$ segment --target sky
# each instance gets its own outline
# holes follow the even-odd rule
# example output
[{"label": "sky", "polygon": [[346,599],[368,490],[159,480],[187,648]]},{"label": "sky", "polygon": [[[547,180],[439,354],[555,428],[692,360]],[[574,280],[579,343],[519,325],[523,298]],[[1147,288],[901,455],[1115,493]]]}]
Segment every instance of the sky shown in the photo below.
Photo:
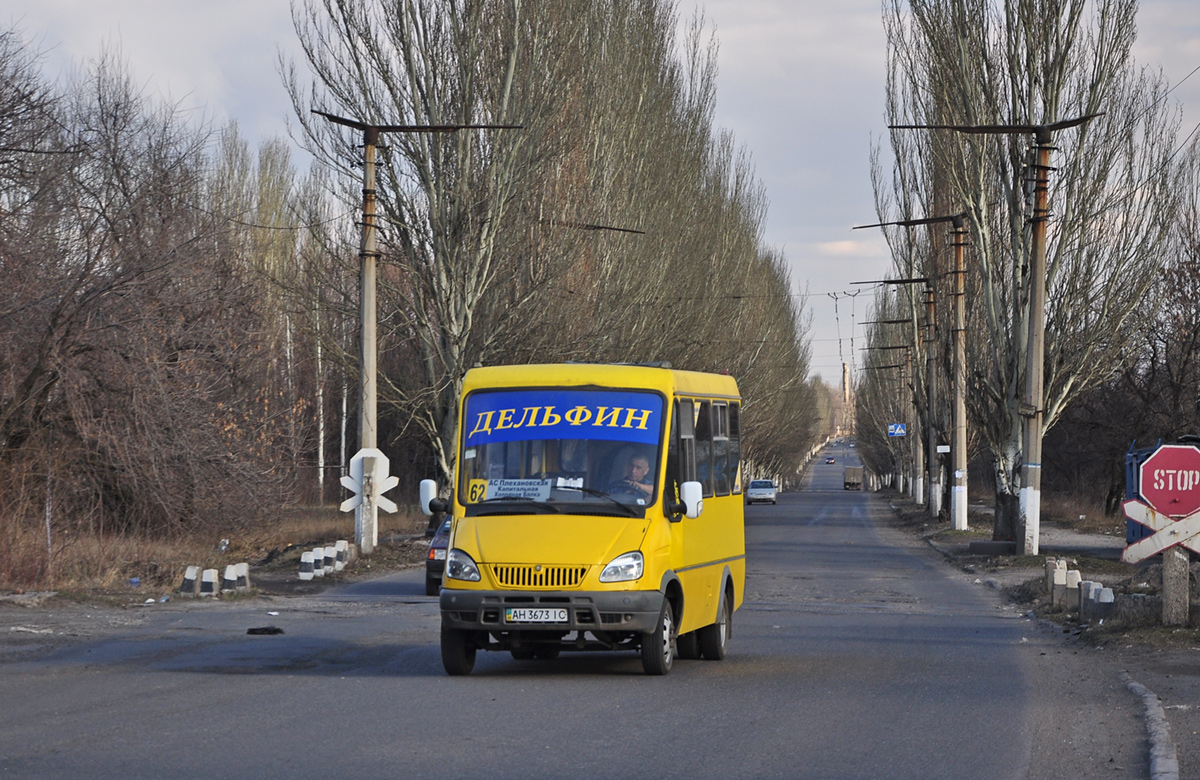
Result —
[{"label": "sky", "polygon": [[[852,283],[886,276],[888,259],[885,243],[875,231],[851,231],[852,226],[877,222],[869,177],[869,153],[884,137],[884,41],[879,0],[677,0],[683,19],[701,10],[719,45],[716,125],[729,130],[751,156],[771,204],[763,238],[787,257],[794,289],[811,317],[812,370],[838,386],[842,361],[861,364],[862,323],[869,318],[870,289]],[[115,46],[145,90],[219,123],[234,119],[251,144],[286,135],[291,110],[278,73],[277,57],[297,58],[289,0],[4,0],[0,5],[0,23],[17,26],[43,55],[44,72],[54,78],[95,58],[104,45]],[[1195,0],[1142,0],[1135,56],[1140,63],[1161,67],[1170,84],[1176,85],[1200,65],[1200,3]],[[1200,73],[1183,82],[1172,95],[1183,106],[1185,135],[1200,121]]]}]

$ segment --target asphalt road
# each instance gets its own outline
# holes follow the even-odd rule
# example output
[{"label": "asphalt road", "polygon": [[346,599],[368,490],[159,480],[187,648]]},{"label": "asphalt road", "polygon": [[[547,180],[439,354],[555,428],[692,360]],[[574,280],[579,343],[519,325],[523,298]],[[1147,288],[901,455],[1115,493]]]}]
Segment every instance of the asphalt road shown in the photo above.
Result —
[{"label": "asphalt road", "polygon": [[[506,654],[481,654],[470,677],[450,678],[440,668],[436,599],[423,596],[423,571],[414,570],[309,596],[199,604],[179,601],[129,610],[75,610],[55,615],[5,608],[0,618],[0,778],[296,778],[305,776],[459,778],[645,777],[934,778],[1146,777],[1145,735],[1137,701],[1102,662],[1080,656],[1050,631],[1000,603],[994,592],[943,565],[934,552],[884,527],[887,504],[866,493],[841,491],[842,450],[837,465],[815,464],[804,491],[781,493],[779,504],[747,508],[748,573],[746,603],[735,616],[730,652],[724,662],[680,661],[666,678],[645,677],[636,654],[566,654],[553,661],[516,661]],[[281,635],[249,636],[246,629],[271,625],[284,629]]]}]

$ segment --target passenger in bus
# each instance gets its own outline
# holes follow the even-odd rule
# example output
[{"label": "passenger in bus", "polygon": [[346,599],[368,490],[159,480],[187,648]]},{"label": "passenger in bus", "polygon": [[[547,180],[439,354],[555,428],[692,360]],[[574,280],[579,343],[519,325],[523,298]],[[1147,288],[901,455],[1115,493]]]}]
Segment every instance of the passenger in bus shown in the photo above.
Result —
[{"label": "passenger in bus", "polygon": [[635,453],[630,456],[625,476],[616,482],[608,488],[608,493],[629,494],[642,498],[648,498],[653,494],[654,488],[650,475],[650,466],[648,457],[640,453]]}]

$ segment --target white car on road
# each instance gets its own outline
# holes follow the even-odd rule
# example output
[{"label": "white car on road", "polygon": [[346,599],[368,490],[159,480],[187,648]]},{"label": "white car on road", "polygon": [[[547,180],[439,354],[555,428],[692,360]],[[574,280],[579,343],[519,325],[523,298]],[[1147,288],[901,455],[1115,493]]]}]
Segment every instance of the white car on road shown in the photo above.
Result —
[{"label": "white car on road", "polygon": [[758,502],[768,502],[774,505],[777,499],[777,490],[774,484],[771,480],[751,480],[745,492],[746,505],[748,505]]}]

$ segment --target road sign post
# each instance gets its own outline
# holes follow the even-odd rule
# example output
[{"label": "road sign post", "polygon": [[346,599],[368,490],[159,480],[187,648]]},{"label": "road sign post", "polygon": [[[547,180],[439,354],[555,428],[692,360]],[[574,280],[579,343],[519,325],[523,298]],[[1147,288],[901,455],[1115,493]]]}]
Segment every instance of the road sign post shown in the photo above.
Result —
[{"label": "road sign post", "polygon": [[398,484],[398,478],[389,474],[389,459],[380,450],[373,448],[363,448],[350,461],[350,475],[341,477],[341,484],[355,494],[340,505],[342,511],[355,511],[356,527],[356,540],[363,554],[369,554],[378,543],[378,508],[390,513],[397,511],[396,503],[381,495]]},{"label": "road sign post", "polygon": [[1142,500],[1125,501],[1124,510],[1128,519],[1154,532],[1128,546],[1121,557],[1125,563],[1137,563],[1159,553],[1163,553],[1163,625],[1186,625],[1188,621],[1189,599],[1188,554],[1185,550],[1200,552],[1200,449],[1187,445],[1163,445],[1153,452],[1137,469],[1138,482],[1137,491]]}]

